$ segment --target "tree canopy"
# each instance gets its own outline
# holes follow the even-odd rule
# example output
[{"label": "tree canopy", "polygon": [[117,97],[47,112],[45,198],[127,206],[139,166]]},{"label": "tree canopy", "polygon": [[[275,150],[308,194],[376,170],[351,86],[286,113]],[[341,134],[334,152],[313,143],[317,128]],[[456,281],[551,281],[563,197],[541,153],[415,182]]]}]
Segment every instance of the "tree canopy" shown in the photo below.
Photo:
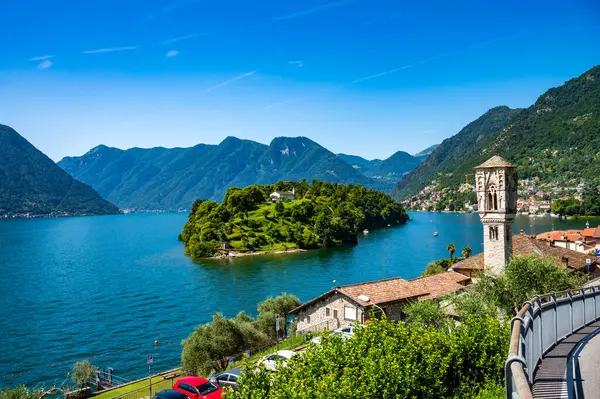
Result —
[{"label": "tree canopy", "polygon": [[287,315],[290,310],[300,305],[299,299],[292,295],[284,293],[276,298],[269,297],[258,305],[257,311],[258,315],[256,320],[244,312],[238,313],[234,318],[228,319],[219,313],[214,315],[211,322],[200,326],[183,341],[182,359],[183,369],[192,374],[202,373],[206,375],[212,370],[221,371],[227,367],[229,357],[239,354],[244,351],[262,349],[272,345],[276,338],[275,325],[275,315],[280,314],[282,327],[286,325]]}]

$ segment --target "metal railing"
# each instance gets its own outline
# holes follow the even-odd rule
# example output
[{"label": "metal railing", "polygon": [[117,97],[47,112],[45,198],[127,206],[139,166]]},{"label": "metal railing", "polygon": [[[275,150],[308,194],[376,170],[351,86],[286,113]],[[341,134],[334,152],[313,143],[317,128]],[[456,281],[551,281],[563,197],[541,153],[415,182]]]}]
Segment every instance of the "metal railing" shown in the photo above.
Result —
[{"label": "metal railing", "polygon": [[594,287],[578,290],[572,290],[542,295],[526,303],[511,321],[511,337],[508,358],[505,364],[506,388],[506,399],[532,399],[531,386],[536,368],[546,353],[567,337],[589,324],[600,319],[600,289]]}]

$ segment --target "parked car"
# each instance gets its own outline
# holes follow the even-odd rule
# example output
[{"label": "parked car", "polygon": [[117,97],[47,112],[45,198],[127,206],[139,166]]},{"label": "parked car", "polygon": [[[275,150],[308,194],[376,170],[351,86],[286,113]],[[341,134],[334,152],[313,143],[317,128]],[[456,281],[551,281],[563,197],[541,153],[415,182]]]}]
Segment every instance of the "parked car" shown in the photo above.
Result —
[{"label": "parked car", "polygon": [[355,332],[358,328],[362,328],[365,326],[360,324],[358,325],[351,325],[343,327],[334,331],[333,334],[336,335],[341,335],[342,338],[346,339],[350,338],[354,336]]},{"label": "parked car", "polygon": [[268,371],[276,371],[277,365],[277,361],[279,360],[285,365],[289,359],[297,354],[296,352],[289,350],[281,350],[273,354],[269,355],[262,358],[259,362],[259,367],[262,363]]},{"label": "parked car", "polygon": [[156,393],[153,398],[154,399],[189,399],[189,397],[185,394],[181,392],[173,390],[167,390]]},{"label": "parked car", "polygon": [[191,399],[221,399],[222,395],[222,390],[217,386],[215,384],[204,378],[198,377],[185,377],[178,379],[173,387],[173,390],[180,392],[186,395]]},{"label": "parked car", "polygon": [[236,369],[232,369],[216,375],[210,378],[209,380],[218,386],[222,389],[226,386],[231,386],[236,392],[238,389],[238,380],[243,371],[243,370],[238,368]]}]

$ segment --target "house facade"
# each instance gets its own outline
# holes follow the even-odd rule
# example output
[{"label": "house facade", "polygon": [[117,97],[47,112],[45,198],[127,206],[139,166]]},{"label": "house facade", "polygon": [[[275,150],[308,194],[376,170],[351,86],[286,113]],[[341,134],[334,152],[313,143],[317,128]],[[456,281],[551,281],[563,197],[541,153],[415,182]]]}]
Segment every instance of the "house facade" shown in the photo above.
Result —
[{"label": "house facade", "polygon": [[279,202],[283,200],[289,200],[291,201],[296,199],[295,193],[295,189],[292,189],[292,191],[276,191],[270,194],[269,198],[271,202]]},{"label": "house facade", "polygon": [[388,320],[400,321],[404,318],[403,308],[410,302],[436,298],[448,294],[461,291],[469,284],[470,278],[455,272],[450,271],[431,276],[410,280],[395,278],[350,285],[336,287],[320,296],[313,299],[292,310],[290,313],[295,316],[297,325],[296,330],[298,334],[314,333],[325,330],[334,330],[356,323],[365,324],[371,316],[385,313]]}]

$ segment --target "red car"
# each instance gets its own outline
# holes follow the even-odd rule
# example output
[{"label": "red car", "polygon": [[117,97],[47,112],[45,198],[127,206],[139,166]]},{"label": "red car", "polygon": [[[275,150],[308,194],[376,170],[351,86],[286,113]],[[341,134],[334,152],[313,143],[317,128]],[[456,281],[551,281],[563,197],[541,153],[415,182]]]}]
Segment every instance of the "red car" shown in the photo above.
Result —
[{"label": "red car", "polygon": [[177,380],[173,388],[173,390],[180,392],[186,395],[191,399],[221,399],[222,395],[222,390],[216,385],[204,378],[198,377],[184,377]]}]

